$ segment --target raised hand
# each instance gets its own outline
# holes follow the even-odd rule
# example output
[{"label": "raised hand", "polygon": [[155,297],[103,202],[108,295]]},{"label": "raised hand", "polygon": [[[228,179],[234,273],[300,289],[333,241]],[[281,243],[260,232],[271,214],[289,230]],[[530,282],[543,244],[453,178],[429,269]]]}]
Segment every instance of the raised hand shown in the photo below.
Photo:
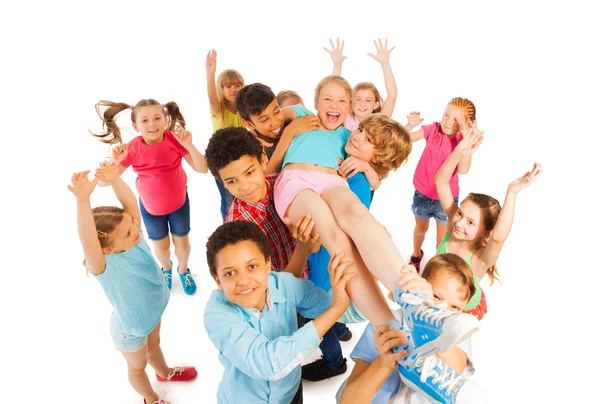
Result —
[{"label": "raised hand", "polygon": [[100,168],[96,169],[95,176],[101,181],[109,184],[120,178],[118,167],[118,163],[114,161],[112,162],[107,162],[105,161],[100,163]]},{"label": "raised hand", "polygon": [[173,131],[174,136],[182,146],[184,146],[187,150],[191,145],[192,147],[192,133],[181,126],[180,125],[176,125]]},{"label": "raised hand", "polygon": [[344,41],[342,40],[340,46],[340,39],[336,37],[336,44],[335,46],[331,38],[330,40],[330,44],[332,49],[330,50],[325,47],[323,49],[327,52],[328,52],[330,56],[333,63],[336,64],[342,64],[342,63],[347,57],[343,55]]},{"label": "raised hand", "polygon": [[337,305],[345,310],[349,306],[350,300],[346,290],[346,283],[357,273],[348,271],[344,273],[352,264],[352,260],[343,260],[345,254],[341,253],[332,253],[330,259],[328,268],[333,295],[332,306]]},{"label": "raised hand", "polygon": [[379,352],[381,362],[384,367],[395,371],[398,367],[397,361],[407,356],[407,351],[399,351],[395,353],[391,350],[395,347],[401,347],[408,344],[408,340],[402,331],[398,330],[394,330],[391,326],[383,324],[376,327],[374,331],[374,337],[375,343]]},{"label": "raised hand", "polygon": [[73,193],[78,200],[88,200],[96,185],[99,180],[96,176],[91,182],[88,178],[88,174],[90,173],[90,170],[81,172],[77,172],[72,175],[71,180],[72,185],[68,185],[68,189]]},{"label": "raised hand", "polygon": [[208,51],[208,53],[206,57],[206,71],[209,73],[215,74],[216,70],[217,56],[217,51],[213,49]]},{"label": "raised hand", "polygon": [[381,38],[377,40],[379,41],[373,40],[376,48],[377,52],[374,56],[372,53],[368,53],[368,56],[370,56],[380,63],[383,64],[389,64],[390,54],[396,46],[394,46],[390,49],[388,49],[388,41],[386,37],[385,44],[382,44]]},{"label": "raised hand", "polygon": [[111,152],[111,156],[113,161],[120,162],[124,160],[127,155],[128,151],[128,144],[125,143],[112,148]]},{"label": "raised hand", "polygon": [[471,126],[467,126],[463,132],[463,137],[454,150],[458,155],[462,157],[470,155],[474,153],[478,148],[484,139],[484,131],[478,130],[474,130]]},{"label": "raised hand", "polygon": [[424,120],[425,119],[420,117],[420,112],[418,111],[412,111],[407,117],[408,125],[409,125],[413,128],[421,124]]},{"label": "raised hand", "polygon": [[535,162],[531,171],[529,171],[522,176],[514,180],[509,184],[508,189],[508,193],[517,193],[526,188],[535,182],[536,182],[543,172],[541,168],[541,163]]}]

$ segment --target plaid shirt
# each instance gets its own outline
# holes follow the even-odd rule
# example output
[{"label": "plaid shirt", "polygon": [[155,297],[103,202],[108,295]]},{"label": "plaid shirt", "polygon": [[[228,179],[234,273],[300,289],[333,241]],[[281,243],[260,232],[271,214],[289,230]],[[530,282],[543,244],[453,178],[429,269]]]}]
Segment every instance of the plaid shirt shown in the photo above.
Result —
[{"label": "plaid shirt", "polygon": [[[274,186],[279,174],[272,174],[265,177],[267,185],[267,196],[256,203],[248,203],[236,197],[233,201],[226,217],[226,222],[238,220],[243,220],[256,223],[266,233],[273,254],[272,265],[274,270],[278,272],[284,271],[292,257],[296,242],[287,226],[279,217],[276,211],[274,203],[273,192]],[[306,278],[308,273],[308,268],[305,263],[301,278]]]}]

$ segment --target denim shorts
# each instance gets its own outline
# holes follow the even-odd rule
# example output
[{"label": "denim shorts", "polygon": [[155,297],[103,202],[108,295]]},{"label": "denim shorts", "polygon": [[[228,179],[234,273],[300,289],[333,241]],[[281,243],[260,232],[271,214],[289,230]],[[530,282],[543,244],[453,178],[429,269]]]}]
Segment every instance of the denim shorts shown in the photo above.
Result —
[{"label": "denim shorts", "polygon": [[136,336],[130,335],[124,330],[117,328],[111,320],[110,327],[110,331],[113,342],[117,350],[123,352],[134,352],[138,351],[144,347],[147,341],[147,336]]},{"label": "denim shorts", "polygon": [[[422,220],[428,220],[433,217],[437,223],[444,225],[449,221],[443,210],[440,201],[432,199],[415,190],[411,209],[415,217]],[[454,199],[454,203],[458,204],[458,194]]]},{"label": "denim shorts", "polygon": [[165,215],[154,215],[146,211],[141,199],[139,199],[140,210],[149,239],[156,241],[161,240],[168,236],[169,232],[173,235],[179,237],[185,237],[190,231],[190,212],[189,197],[186,190],[186,198],[184,204],[175,211]]}]

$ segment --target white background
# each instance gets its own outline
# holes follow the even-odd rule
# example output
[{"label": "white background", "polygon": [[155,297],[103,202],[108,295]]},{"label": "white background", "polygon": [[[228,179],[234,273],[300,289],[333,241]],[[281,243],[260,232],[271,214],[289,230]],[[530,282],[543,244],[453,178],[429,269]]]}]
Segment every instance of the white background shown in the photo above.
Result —
[{"label": "white background", "polygon": [[[127,382],[125,360],[113,349],[108,330],[111,309],[96,280],[86,277],[76,230],[75,199],[66,189],[72,172],[93,168],[109,150],[87,133],[101,128],[93,106],[101,99],[135,104],[141,98],[178,101],[198,148],[203,152],[211,133],[205,81],[205,56],[209,48],[218,49],[218,72],[226,68],[239,69],[247,83],[262,82],[278,90],[296,89],[311,109],[314,85],[332,70],[329,56],[321,49],[337,36],[346,40],[343,74],[350,82],[373,81],[385,95],[380,65],[365,54],[375,51],[372,39],[385,36],[396,47],[390,59],[400,93],[393,117],[404,123],[409,110],[420,110],[427,123],[439,120],[447,102],[458,95],[475,101],[479,127],[487,132],[485,141],[473,159],[471,173],[461,178],[461,199],[470,191],[487,193],[503,201],[507,184],[540,160],[546,170],[540,181],[519,196],[513,229],[498,263],[503,284],[490,287],[482,280],[490,308],[483,327],[474,338],[476,381],[486,389],[490,403],[591,402],[597,353],[595,292],[598,279],[595,239],[598,223],[596,154],[598,149],[598,15],[581,2],[377,2],[217,2],[192,6],[189,2],[86,2],[37,2],[3,5],[0,28],[2,53],[0,109],[4,123],[2,151],[2,262],[1,400],[6,402],[141,403]],[[194,297],[186,297],[175,278],[171,301],[163,318],[162,347],[169,364],[196,364],[200,376],[193,384],[160,386],[174,403],[214,403],[222,369],[201,322],[205,302],[214,285],[205,263],[205,240],[220,222],[218,193],[212,177],[195,173],[186,166],[192,210],[191,268],[200,287]],[[388,228],[404,257],[412,248],[412,175],[425,143],[416,143],[407,165],[391,175],[376,194],[371,212]],[[305,383],[306,403],[331,403],[343,376],[324,383]],[[93,196],[93,205],[117,203],[108,189],[99,189]],[[434,231],[429,232],[423,249],[428,257],[434,252]],[[354,326],[355,339],[343,345],[347,356],[364,326]],[[123,176],[132,187],[136,176],[130,170]],[[120,124],[131,126],[125,113]]]}]

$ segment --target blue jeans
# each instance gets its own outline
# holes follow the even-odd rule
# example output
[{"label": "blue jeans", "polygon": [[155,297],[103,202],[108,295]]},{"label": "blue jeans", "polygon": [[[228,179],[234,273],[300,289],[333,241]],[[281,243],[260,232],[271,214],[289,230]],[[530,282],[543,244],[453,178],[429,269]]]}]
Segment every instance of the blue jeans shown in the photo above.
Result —
[{"label": "blue jeans", "polygon": [[319,347],[320,347],[325,361],[330,368],[334,368],[339,366],[343,360],[342,350],[339,339],[341,337],[346,333],[347,329],[346,325],[342,323],[336,322],[325,334]]},{"label": "blue jeans", "polygon": [[232,203],[234,198],[232,194],[225,188],[223,182],[217,179],[215,179],[221,198],[221,205],[220,209],[223,221],[224,223],[229,209]]}]

